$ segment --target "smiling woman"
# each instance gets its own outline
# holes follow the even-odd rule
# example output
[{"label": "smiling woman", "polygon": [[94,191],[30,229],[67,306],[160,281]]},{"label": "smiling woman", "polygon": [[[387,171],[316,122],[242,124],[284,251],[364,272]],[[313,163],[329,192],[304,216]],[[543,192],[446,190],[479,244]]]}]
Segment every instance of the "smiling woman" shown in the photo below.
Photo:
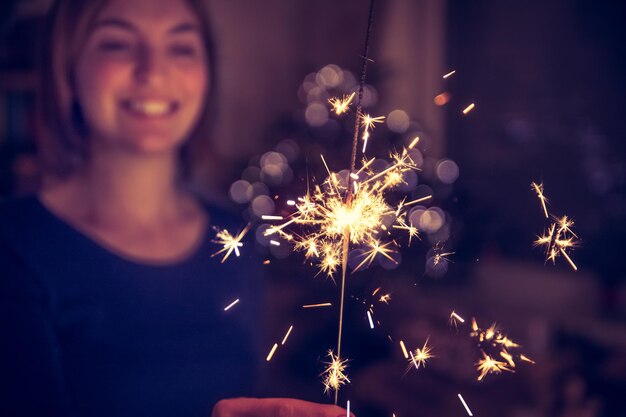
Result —
[{"label": "smiling woman", "polygon": [[[44,55],[41,113],[46,141],[41,153],[55,179],[38,194],[0,205],[0,387],[0,415],[49,416],[183,416],[245,417],[282,416],[344,416],[342,408],[289,399],[237,399],[251,394],[257,357],[260,262],[248,250],[239,262],[219,263],[212,237],[215,226],[232,230],[240,225],[231,216],[188,193],[181,175],[181,156],[193,140],[200,138],[209,121],[213,56],[206,11],[201,0],[116,0],[104,1],[58,0],[52,9],[49,42]],[[224,306],[235,297],[242,302],[225,313]]]},{"label": "smiling woman", "polygon": [[[215,88],[208,88],[209,81],[215,86],[215,50],[207,19],[208,13],[202,0],[179,2],[111,2],[104,0],[55,2],[50,21],[48,44],[44,47],[40,115],[44,129],[42,141],[42,158],[50,174],[63,177],[69,175],[84,164],[92,150],[88,128],[93,129],[105,139],[111,135],[110,129],[123,128],[124,116],[175,117],[178,122],[169,126],[169,140],[189,139],[178,149],[184,165],[188,163],[185,156],[194,143],[207,138],[215,105]],[[190,170],[189,166],[181,166],[186,173]],[[184,101],[185,109],[178,109]],[[180,130],[193,128],[192,132]]]}]

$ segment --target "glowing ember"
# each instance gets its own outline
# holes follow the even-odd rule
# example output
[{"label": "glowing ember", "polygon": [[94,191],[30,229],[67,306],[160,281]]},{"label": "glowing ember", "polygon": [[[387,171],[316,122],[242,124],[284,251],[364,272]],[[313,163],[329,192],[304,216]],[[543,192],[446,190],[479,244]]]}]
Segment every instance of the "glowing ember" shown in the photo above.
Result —
[{"label": "glowing ember", "polygon": [[306,305],[303,305],[302,308],[311,308],[328,307],[333,305],[329,302],[325,303],[313,304]]},{"label": "glowing ember", "polygon": [[532,189],[537,193],[538,198],[539,198],[546,218],[550,218],[549,217],[546,204],[548,199],[544,196],[543,191],[543,185],[542,183],[538,184],[532,181],[531,185]]},{"label": "glowing ember", "polygon": [[567,216],[558,217],[553,215],[549,216],[547,208],[547,199],[543,192],[543,184],[538,184],[532,181],[531,187],[537,194],[542,206],[546,218],[552,217],[552,223],[548,226],[543,235],[537,237],[534,243],[535,246],[545,246],[546,262],[551,261],[555,265],[557,257],[563,256],[574,270],[578,269],[568,253],[578,245],[578,237],[571,229],[575,222]]},{"label": "glowing ember", "polygon": [[235,300],[228,305],[228,306],[224,308],[224,311],[227,311],[237,304],[237,303],[241,300],[237,299]]},{"label": "glowing ember", "polygon": [[473,103],[472,103],[466,107],[462,112],[465,116],[466,115],[475,108],[475,104]]},{"label": "glowing ember", "polygon": [[488,374],[494,373],[497,374],[501,373],[503,371],[508,371],[512,372],[507,363],[495,360],[484,352],[482,352],[483,358],[476,363],[477,369],[480,373],[480,374],[477,378],[478,381],[480,381]]},{"label": "glowing ember", "polygon": [[[474,318],[472,318],[472,330],[470,334],[471,337],[477,339],[478,346],[483,356],[476,364],[479,375],[477,379],[480,381],[487,375],[492,373],[498,374],[504,371],[514,372],[513,370],[516,366],[516,361],[519,360],[530,363],[535,363],[523,354],[514,353],[510,350],[520,348],[520,345],[514,342],[505,335],[493,324],[489,328],[485,329],[480,328]],[[496,360],[497,355],[505,361]]]},{"label": "glowing ember", "polygon": [[250,228],[250,225],[247,225],[240,233],[235,236],[231,235],[229,231],[225,229],[220,230],[216,228],[217,233],[215,239],[212,241],[223,246],[223,248],[210,256],[214,257],[220,254],[225,253],[220,263],[224,263],[233,251],[237,257],[240,256],[239,248],[243,246],[241,240],[246,234]]},{"label": "glowing ember", "polygon": [[473,415],[469,408],[467,404],[460,393],[459,392],[458,397],[462,403],[467,412],[469,416],[473,416]]},{"label": "glowing ember", "polygon": [[418,370],[420,366],[425,367],[426,361],[435,356],[431,354],[432,350],[432,347],[428,346],[428,338],[422,347],[423,348],[417,348],[414,352],[410,351],[409,353],[411,357],[409,360],[409,370],[413,365]]},{"label": "glowing ember", "polygon": [[407,350],[403,341],[402,340],[399,342],[405,359],[408,359],[409,357],[409,355]]},{"label": "glowing ember", "polygon": [[293,325],[291,325],[285,335],[281,343],[281,345],[284,345],[288,338],[293,328]]},{"label": "glowing ember", "polygon": [[272,358],[274,354],[278,347],[278,345],[279,344],[275,343],[272,348],[267,357],[266,360],[267,361],[269,362]]}]

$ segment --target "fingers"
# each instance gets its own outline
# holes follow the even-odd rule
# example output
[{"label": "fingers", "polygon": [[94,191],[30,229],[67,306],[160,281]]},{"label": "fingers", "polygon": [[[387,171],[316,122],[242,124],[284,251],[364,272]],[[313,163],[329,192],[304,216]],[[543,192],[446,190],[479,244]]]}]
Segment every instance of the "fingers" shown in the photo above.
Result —
[{"label": "fingers", "polygon": [[[219,401],[213,408],[212,417],[343,417],[347,416],[347,411],[343,408],[333,405],[320,404],[311,402],[288,398],[266,398],[262,399],[250,398],[233,398]],[[351,417],[355,416],[351,412]]]}]

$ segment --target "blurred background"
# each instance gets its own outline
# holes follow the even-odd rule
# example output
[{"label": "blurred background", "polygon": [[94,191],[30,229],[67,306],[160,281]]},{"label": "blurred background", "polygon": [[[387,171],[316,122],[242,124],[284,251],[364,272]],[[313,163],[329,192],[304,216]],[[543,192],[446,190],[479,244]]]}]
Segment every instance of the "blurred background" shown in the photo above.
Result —
[{"label": "blurred background", "polygon": [[[400,192],[414,198],[432,193],[435,198],[411,212],[411,222],[421,230],[421,239],[394,256],[399,263],[377,262],[368,269],[348,276],[343,355],[349,358],[351,384],[340,391],[340,402],[350,401],[357,416],[458,416],[466,413],[456,394],[461,393],[475,415],[527,417],[552,416],[626,416],[626,273],[621,263],[626,235],[626,130],[624,110],[626,49],[625,2],[538,1],[385,0],[376,3],[364,104],[372,116],[386,116],[386,122],[374,128],[367,155],[386,159],[389,149],[400,148],[420,136],[416,161],[422,170],[407,179]],[[219,121],[199,157],[194,187],[208,198],[226,204],[254,226],[245,249],[258,251],[266,258],[265,317],[263,321],[268,351],[293,326],[289,339],[262,368],[264,393],[327,402],[319,377],[327,350],[336,344],[338,287],[285,245],[274,247],[263,236],[262,214],[288,214],[287,200],[305,193],[307,185],[324,179],[321,153],[335,172],[349,165],[352,119],[331,114],[327,100],[357,88],[369,3],[362,0],[264,0],[212,0],[211,5],[217,43],[220,98]],[[38,45],[49,0],[4,0],[0,5],[0,199],[35,192],[43,181],[36,155],[35,109]],[[514,372],[477,379],[475,363],[480,357],[469,323],[474,316],[482,329],[496,323],[536,364],[519,363]],[[532,242],[549,226],[530,183],[543,182],[551,214],[573,217],[581,245],[571,253],[577,272],[560,256],[554,266]],[[435,355],[424,368],[410,370],[398,341],[414,351],[428,339]],[[333,307],[304,310],[301,305],[332,301]],[[453,310],[465,319],[465,323],[448,323]],[[374,311],[374,329],[370,328],[366,311]]]}]

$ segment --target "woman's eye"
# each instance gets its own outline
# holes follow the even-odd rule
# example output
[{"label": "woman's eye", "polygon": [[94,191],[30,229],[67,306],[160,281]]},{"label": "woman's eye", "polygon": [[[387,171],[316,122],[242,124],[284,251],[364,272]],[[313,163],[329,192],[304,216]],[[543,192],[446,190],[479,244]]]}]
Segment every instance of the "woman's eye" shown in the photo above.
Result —
[{"label": "woman's eye", "polygon": [[121,41],[105,41],[98,44],[98,49],[105,52],[122,52],[130,50],[132,46],[130,43]]},{"label": "woman's eye", "polygon": [[170,47],[170,53],[175,56],[184,57],[194,57],[196,54],[196,48],[192,46],[188,45],[174,45]]}]

